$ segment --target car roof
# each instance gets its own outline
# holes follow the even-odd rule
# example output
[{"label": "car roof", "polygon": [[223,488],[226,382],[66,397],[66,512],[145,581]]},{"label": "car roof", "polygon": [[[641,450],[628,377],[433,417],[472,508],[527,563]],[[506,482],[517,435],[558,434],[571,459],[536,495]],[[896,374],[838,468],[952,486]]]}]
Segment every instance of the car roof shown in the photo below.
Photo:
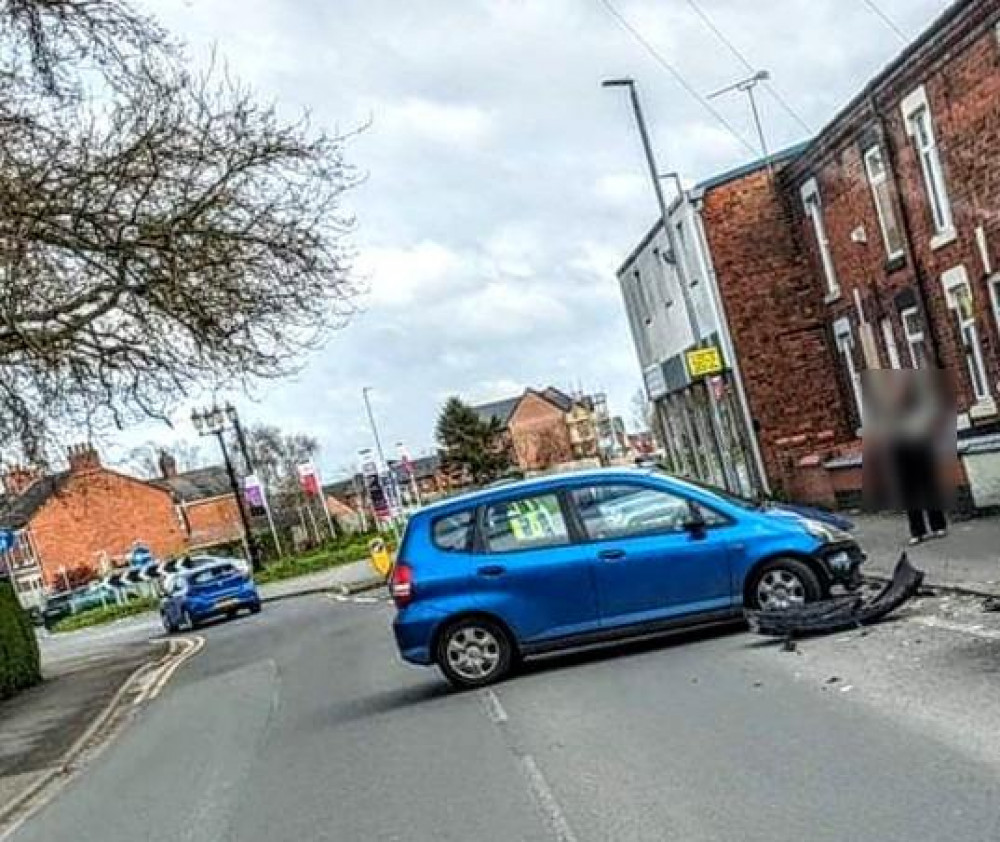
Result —
[{"label": "car roof", "polygon": [[516,495],[532,494],[593,481],[605,482],[619,480],[632,480],[654,476],[664,479],[671,479],[668,475],[650,468],[633,468],[623,467],[590,469],[548,474],[531,478],[500,483],[435,502],[419,510],[413,517],[430,517],[448,513],[456,509],[463,509]]}]

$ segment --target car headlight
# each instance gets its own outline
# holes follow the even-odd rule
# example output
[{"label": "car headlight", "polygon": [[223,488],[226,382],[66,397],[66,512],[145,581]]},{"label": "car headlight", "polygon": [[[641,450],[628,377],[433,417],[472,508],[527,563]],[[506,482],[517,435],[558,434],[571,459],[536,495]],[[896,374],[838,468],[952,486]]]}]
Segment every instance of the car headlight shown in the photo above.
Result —
[{"label": "car headlight", "polygon": [[825,543],[835,543],[843,541],[852,541],[853,537],[847,532],[831,525],[812,519],[804,519],[804,528],[812,536]]}]

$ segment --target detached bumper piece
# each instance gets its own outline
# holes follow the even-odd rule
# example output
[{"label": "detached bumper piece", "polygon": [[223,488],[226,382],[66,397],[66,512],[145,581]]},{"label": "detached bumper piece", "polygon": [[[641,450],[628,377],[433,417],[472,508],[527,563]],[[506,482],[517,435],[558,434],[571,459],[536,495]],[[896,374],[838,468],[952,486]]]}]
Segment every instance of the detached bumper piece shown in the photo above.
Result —
[{"label": "detached bumper piece", "polygon": [[897,562],[891,581],[873,598],[867,599],[860,595],[850,595],[817,602],[801,607],[782,610],[760,611],[746,611],[746,616],[752,630],[766,636],[793,638],[839,632],[878,622],[916,595],[924,579],[924,573],[913,566],[904,552]]}]

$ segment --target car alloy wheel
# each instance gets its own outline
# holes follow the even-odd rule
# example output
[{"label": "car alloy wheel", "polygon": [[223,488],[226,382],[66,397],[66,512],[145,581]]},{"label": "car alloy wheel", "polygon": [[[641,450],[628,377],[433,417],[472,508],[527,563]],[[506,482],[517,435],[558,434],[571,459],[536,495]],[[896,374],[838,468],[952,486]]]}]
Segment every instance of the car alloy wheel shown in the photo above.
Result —
[{"label": "car alloy wheel", "polygon": [[805,584],[794,572],[784,568],[775,568],[764,573],[757,585],[756,592],[757,603],[762,610],[782,610],[803,605],[807,602],[807,592]]},{"label": "car alloy wheel", "polygon": [[459,622],[445,632],[439,646],[438,660],[442,670],[450,681],[457,686],[467,688],[484,686],[502,678],[510,669],[513,655],[511,643],[504,630],[489,620],[476,618]]}]

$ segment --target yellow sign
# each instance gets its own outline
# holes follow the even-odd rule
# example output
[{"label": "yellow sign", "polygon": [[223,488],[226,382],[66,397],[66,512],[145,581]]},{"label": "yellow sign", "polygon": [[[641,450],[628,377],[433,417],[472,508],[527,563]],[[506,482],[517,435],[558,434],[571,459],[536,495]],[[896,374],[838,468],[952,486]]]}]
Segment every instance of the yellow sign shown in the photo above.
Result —
[{"label": "yellow sign", "polygon": [[720,349],[716,346],[711,346],[686,351],[686,361],[689,375],[691,379],[720,374],[724,370],[724,366]]},{"label": "yellow sign", "polygon": [[388,575],[392,567],[392,559],[389,551],[384,541],[380,538],[375,538],[369,543],[370,563],[377,574],[384,577]]}]

